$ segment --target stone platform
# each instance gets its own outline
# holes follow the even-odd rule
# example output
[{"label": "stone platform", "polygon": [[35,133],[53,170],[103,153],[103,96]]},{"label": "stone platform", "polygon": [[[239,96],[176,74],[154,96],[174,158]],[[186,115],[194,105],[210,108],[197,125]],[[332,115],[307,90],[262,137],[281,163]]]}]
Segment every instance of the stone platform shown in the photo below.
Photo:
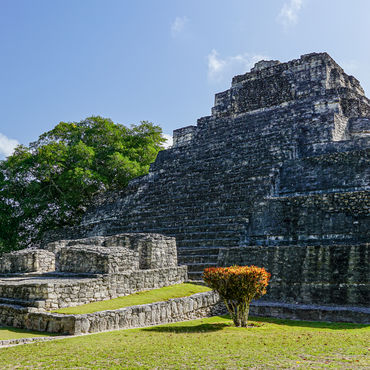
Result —
[{"label": "stone platform", "polygon": [[[205,292],[186,297],[173,299],[163,302],[127,307],[121,309],[97,312],[89,314],[74,315],[70,314],[66,315],[39,311],[34,309],[13,305],[0,304],[0,324],[47,332],[74,335],[149,326],[169,323],[218,315],[222,315],[227,313],[225,306],[219,299],[218,295],[213,292]],[[331,322],[329,321],[346,322],[355,322],[363,324],[370,324],[369,316],[370,310],[365,308],[359,309],[355,307],[342,307],[306,305],[282,304],[278,302],[258,301],[252,303],[250,309],[250,315],[256,316],[302,320]]]},{"label": "stone platform", "polygon": [[370,325],[370,307],[342,306],[318,305],[291,304],[261,300],[251,303],[250,314],[255,316],[270,317],[284,319],[310,321],[333,322],[346,322]]},{"label": "stone platform", "polygon": [[187,297],[171,299],[167,301],[135,306],[127,307],[115,310],[103,311],[89,314],[71,315],[67,315],[45,312],[41,312],[37,310],[15,305],[8,305],[0,304],[0,324],[5,325],[52,333],[69,334],[74,335],[100,332],[105,331],[150,326],[188,320],[223,314],[227,313],[224,305],[220,303],[218,295],[213,292],[206,292],[197,294]]},{"label": "stone platform", "polygon": [[113,274],[82,275],[80,274],[44,274],[9,276],[0,276],[0,303],[9,303],[29,307],[35,307],[39,309],[47,310],[79,305],[118,297],[145,290],[153,289],[175,284],[181,283],[187,280],[187,269],[185,265],[178,267],[174,267],[133,271],[125,273]]},{"label": "stone platform", "polygon": [[156,234],[129,233],[105,237],[96,237],[73,240],[63,240],[46,245],[45,249],[30,249],[9,253],[0,257],[0,303],[35,308],[39,310],[48,310],[84,304],[91,302],[115,298],[137,292],[181,283],[187,280],[187,266],[177,266],[176,240],[172,238]]}]

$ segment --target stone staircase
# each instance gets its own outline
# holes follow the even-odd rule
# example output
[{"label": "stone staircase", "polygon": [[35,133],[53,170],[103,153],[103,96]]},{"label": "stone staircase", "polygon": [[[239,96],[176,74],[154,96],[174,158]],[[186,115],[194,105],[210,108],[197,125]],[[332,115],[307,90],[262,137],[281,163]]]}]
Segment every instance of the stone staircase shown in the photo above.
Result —
[{"label": "stone staircase", "polygon": [[0,297],[0,305],[5,305],[10,306],[8,305],[15,306],[28,307],[43,308],[45,305],[45,300],[35,299],[22,299],[12,298]]},{"label": "stone staircase", "polygon": [[178,261],[180,265],[188,265],[188,276],[189,280],[202,280],[202,274],[203,270],[207,267],[216,267],[217,265],[218,252],[219,248],[209,248],[202,246],[196,247],[181,247],[178,251]]}]

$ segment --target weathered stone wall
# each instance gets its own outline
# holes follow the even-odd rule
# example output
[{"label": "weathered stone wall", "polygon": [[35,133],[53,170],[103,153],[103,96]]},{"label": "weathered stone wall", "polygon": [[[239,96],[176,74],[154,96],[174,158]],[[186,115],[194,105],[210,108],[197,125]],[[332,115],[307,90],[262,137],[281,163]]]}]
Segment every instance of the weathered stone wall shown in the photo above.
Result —
[{"label": "weathered stone wall", "polygon": [[[256,246],[278,245],[305,249],[307,245],[341,245],[350,248],[369,243],[370,218],[369,205],[369,161],[370,139],[367,135],[367,125],[370,115],[370,103],[356,78],[347,75],[326,53],[306,55],[289,63],[265,62],[258,64],[251,72],[234,78],[230,89],[217,95],[212,115],[199,119],[197,125],[175,131],[175,145],[170,149],[160,152],[148,175],[134,180],[124,191],[100,197],[85,215],[81,224],[74,228],[48,234],[47,240],[107,235],[123,232],[156,232],[176,237],[180,263],[188,265],[190,278],[199,278],[204,267],[217,266],[219,250],[243,245]],[[299,299],[296,293],[287,288],[291,299]],[[281,279],[281,290],[289,284]],[[344,259],[341,263],[345,266],[350,262]]]},{"label": "weathered stone wall", "polygon": [[175,284],[182,283],[187,280],[187,270],[186,266],[149,270],[140,270],[117,274],[97,275],[94,277],[87,277],[63,274],[54,276],[50,275],[46,278],[42,276],[38,277],[18,277],[2,279],[0,276],[0,301],[12,302],[28,306],[32,306],[42,309],[55,309],[59,308],[79,305],[91,302],[114,298],[134,293],[140,291],[163,287]]},{"label": "weathered stone wall", "polygon": [[287,63],[273,63],[269,65],[265,64],[257,63],[250,73],[234,77],[232,81],[232,88],[222,93],[216,94],[215,103],[212,114],[236,114],[273,106],[291,101],[321,96],[325,94],[331,96],[337,95],[340,88],[343,93],[349,91],[353,94],[357,94],[361,97],[364,93],[359,83],[354,77],[345,75],[340,67],[332,60],[328,58],[321,58],[314,54],[310,54],[301,57],[299,60],[294,60]]},{"label": "weathered stone wall", "polygon": [[[103,311],[90,314],[74,315],[67,315],[37,312],[30,309],[14,306],[0,304],[0,325],[5,325],[52,333],[77,334],[94,333],[104,331],[142,327],[175,322],[223,314],[227,312],[223,303],[219,301],[219,296],[213,292],[205,292],[186,297],[173,299],[163,302],[128,307],[116,310]],[[365,308],[347,307],[335,307],[308,305],[298,305],[258,301],[251,304],[250,315],[286,318],[301,320],[324,321],[352,322],[370,324],[370,310]]]},{"label": "weathered stone wall", "polygon": [[126,248],[114,247],[106,247],[79,245],[73,245],[75,246],[62,247],[57,255],[57,263],[60,272],[89,273],[100,274],[109,274],[118,273],[136,270],[139,270],[139,253]]},{"label": "weathered stone wall", "polygon": [[55,270],[55,255],[52,253],[44,250],[38,249],[27,249],[3,254],[0,258],[0,274],[11,273],[46,272]]},{"label": "weathered stone wall", "polygon": [[245,237],[239,244],[246,245],[311,245],[344,244],[349,248],[360,243],[367,243],[370,239],[370,222],[369,218],[370,202],[369,191],[359,191],[336,192],[321,192],[310,194],[295,194],[283,196],[270,196],[260,203],[251,217]]},{"label": "weathered stone wall", "polygon": [[365,137],[369,137],[370,135],[370,118],[368,117],[363,117],[359,118],[355,118],[350,120],[349,123],[349,129],[350,133],[353,138]]},{"label": "weathered stone wall", "polygon": [[104,331],[149,326],[193,319],[222,314],[226,312],[224,306],[220,304],[218,295],[212,292],[200,293],[188,297],[172,299],[164,302],[159,302],[150,304],[128,307],[116,310],[104,311],[90,314],[74,315],[67,315],[48,313],[33,312],[29,309],[6,305],[0,305],[0,325],[4,325],[54,333],[73,334],[94,333]]},{"label": "weathered stone wall", "polygon": [[370,308],[366,307],[341,306],[335,305],[336,306],[305,304],[293,304],[278,302],[272,302],[261,300],[252,303],[250,311],[251,315],[266,317],[272,317],[284,319],[313,321],[336,322],[349,322],[363,324],[370,324]]},{"label": "weathered stone wall", "polygon": [[345,245],[319,246],[321,245],[303,247],[289,246],[268,246],[264,247],[254,246],[239,247],[220,250],[219,259],[219,264],[227,266],[232,264],[247,265],[257,265],[265,268],[272,274],[267,293],[262,299],[277,302],[293,303],[337,305],[368,306],[370,299],[369,271],[368,262],[370,260],[369,245],[363,244],[349,247]]},{"label": "weathered stone wall", "polygon": [[342,191],[370,188],[370,171],[367,170],[370,166],[370,150],[356,150],[349,152],[344,152],[328,153],[318,156],[313,156],[304,158],[285,161],[280,170],[278,188],[277,193],[281,195],[296,193],[323,192],[332,192],[339,188]]},{"label": "weathered stone wall", "polygon": [[[176,242],[175,238],[153,233],[126,233],[124,234],[116,234],[109,236],[98,236],[86,238],[70,240],[63,239],[48,244],[44,247],[58,256],[61,252],[61,257],[56,259],[57,269],[63,268],[61,271],[68,271],[68,263],[76,264],[77,269],[80,262],[83,263],[84,248],[91,251],[90,256],[94,255],[98,258],[99,252],[102,258],[105,254],[107,259],[111,253],[112,259],[114,253],[126,253],[126,257],[122,256],[127,261],[121,260],[123,270],[127,268],[131,270],[138,269],[152,269],[170,267],[177,267],[177,255]],[[77,253],[79,262],[73,261],[73,253]],[[105,253],[103,248],[112,248],[110,252]],[[63,267],[58,266],[60,258],[62,259]],[[68,256],[68,262],[64,263],[65,256]],[[77,249],[72,249],[68,253],[68,249],[77,246]],[[95,247],[96,253],[92,253]],[[96,259],[95,263],[99,262]],[[131,268],[128,267],[132,264]]]}]

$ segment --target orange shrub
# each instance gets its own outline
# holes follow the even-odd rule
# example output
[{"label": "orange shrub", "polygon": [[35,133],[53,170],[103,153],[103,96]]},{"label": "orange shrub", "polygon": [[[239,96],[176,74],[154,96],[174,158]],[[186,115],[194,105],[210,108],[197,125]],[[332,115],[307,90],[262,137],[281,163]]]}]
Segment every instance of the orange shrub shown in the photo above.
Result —
[{"label": "orange shrub", "polygon": [[253,266],[233,266],[222,268],[206,268],[203,274],[203,278],[205,282],[209,287],[217,292],[223,300],[236,326],[247,326],[250,302],[254,299],[257,299],[266,294],[266,290],[271,274],[267,272],[264,268]]}]

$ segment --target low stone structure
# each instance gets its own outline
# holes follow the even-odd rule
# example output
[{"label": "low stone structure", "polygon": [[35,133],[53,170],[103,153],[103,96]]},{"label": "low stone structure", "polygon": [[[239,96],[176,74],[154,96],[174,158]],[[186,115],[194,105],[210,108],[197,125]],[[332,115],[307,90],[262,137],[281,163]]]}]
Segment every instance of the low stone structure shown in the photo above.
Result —
[{"label": "low stone structure", "polygon": [[217,315],[226,313],[225,307],[220,303],[218,295],[213,292],[206,292],[197,294],[187,297],[171,299],[167,301],[135,306],[127,307],[115,310],[103,311],[89,314],[71,315],[66,315],[54,313],[39,312],[17,306],[5,306],[0,304],[0,323],[10,326],[26,328],[30,330],[44,331],[45,332],[67,334],[80,334],[93,333],[112,330],[142,327],[200,318],[204,317]]},{"label": "low stone structure", "polygon": [[[121,252],[127,254],[127,265],[133,264],[130,269],[152,269],[177,266],[177,255],[176,242],[175,238],[166,236],[160,234],[146,233],[125,233],[123,234],[116,234],[108,236],[96,236],[79,239],[69,240],[59,240],[55,242],[48,243],[44,248],[54,253],[57,257],[57,268],[60,269],[58,265],[59,261],[64,265],[64,258],[69,252],[63,247],[78,247],[82,254],[83,249],[92,251],[94,247],[115,248],[120,248]],[[58,258],[59,254],[63,249],[63,256]],[[79,253],[76,249],[75,259]],[[84,264],[84,258],[79,262]],[[103,253],[105,249],[98,249]]]},{"label": "low stone structure", "polygon": [[65,247],[60,250],[58,254],[58,265],[59,271],[64,272],[85,273],[104,274],[121,273],[130,271],[139,270],[139,252],[117,247],[103,247],[95,246],[77,245],[75,246]]},{"label": "low stone structure", "polygon": [[79,305],[123,296],[140,291],[153,289],[171,285],[181,283],[187,280],[187,271],[186,266],[158,269],[130,271],[126,273],[104,274],[91,275],[87,274],[82,275],[65,273],[36,276],[19,276],[0,278],[0,303],[3,302],[46,310]]},{"label": "low stone structure", "polygon": [[251,304],[250,315],[295,320],[334,322],[350,322],[369,325],[370,323],[370,307],[342,306],[320,305],[314,305],[292,304],[259,300]]},{"label": "low stone structure", "polygon": [[55,270],[55,255],[47,250],[33,249],[27,249],[8,253],[0,257],[0,274],[15,273],[25,273],[36,272],[40,273],[47,272]]},{"label": "low stone structure", "polygon": [[[134,293],[139,291],[153,289],[183,282],[187,280],[187,266],[177,266],[176,239],[156,234],[138,234],[130,233],[104,237],[97,237],[68,241],[63,240],[46,245],[44,250],[26,250],[19,252],[7,254],[2,257],[2,261],[10,261],[0,274],[0,303],[36,308],[40,310],[47,310],[79,305],[95,301],[110,299]],[[50,271],[52,266],[56,266],[56,271]],[[50,262],[46,269],[46,261]],[[28,261],[37,261],[32,264]],[[27,261],[28,265],[23,262]]]},{"label": "low stone structure", "polygon": [[[225,305],[221,302],[217,293],[211,291],[197,294],[187,297],[171,299],[167,301],[128,307],[115,310],[110,310],[87,314],[69,315],[44,312],[40,312],[34,309],[11,305],[0,305],[0,322],[6,325],[53,333],[68,334],[72,335],[141,327],[163,324],[223,314],[227,313]],[[287,318],[302,320],[349,322],[354,321],[365,324],[369,324],[370,309],[353,307],[333,307],[313,305],[282,304],[270,302],[259,301],[251,303],[250,315],[270,317]]]}]

